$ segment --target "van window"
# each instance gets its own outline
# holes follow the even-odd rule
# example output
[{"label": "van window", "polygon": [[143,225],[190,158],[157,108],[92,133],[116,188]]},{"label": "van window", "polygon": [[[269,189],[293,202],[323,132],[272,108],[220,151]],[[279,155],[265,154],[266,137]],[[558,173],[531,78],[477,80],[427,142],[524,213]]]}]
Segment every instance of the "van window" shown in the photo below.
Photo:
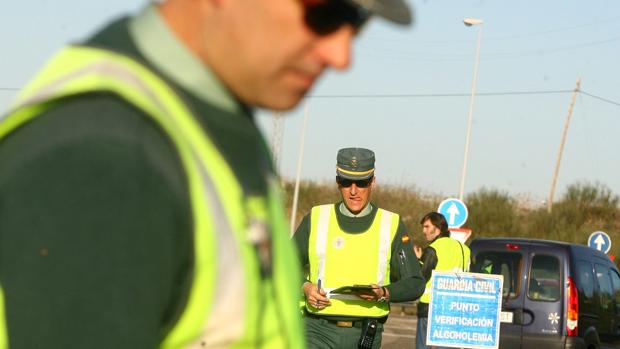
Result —
[{"label": "van window", "polygon": [[556,257],[547,255],[535,255],[532,259],[528,288],[528,297],[533,300],[548,301],[555,301],[559,300],[560,292],[560,262]]},{"label": "van window", "polygon": [[612,297],[613,292],[610,278],[608,274],[608,269],[605,265],[595,264],[595,271],[600,291],[600,305],[601,309],[606,310],[611,307]]},{"label": "van window", "polygon": [[521,253],[509,252],[489,251],[487,252],[481,252],[476,256],[474,264],[472,268],[473,272],[502,275],[504,280],[502,293],[503,297],[514,298],[518,297],[519,281],[519,273],[521,266]]},{"label": "van window", "polygon": [[617,314],[620,314],[620,276],[615,270],[611,270],[610,274],[611,276],[614,295],[614,299],[615,303],[616,311]]},{"label": "van window", "polygon": [[590,263],[585,261],[580,261],[577,265],[577,287],[581,294],[580,295],[586,303],[589,303],[592,299],[594,295],[594,276],[592,271],[592,267]]}]

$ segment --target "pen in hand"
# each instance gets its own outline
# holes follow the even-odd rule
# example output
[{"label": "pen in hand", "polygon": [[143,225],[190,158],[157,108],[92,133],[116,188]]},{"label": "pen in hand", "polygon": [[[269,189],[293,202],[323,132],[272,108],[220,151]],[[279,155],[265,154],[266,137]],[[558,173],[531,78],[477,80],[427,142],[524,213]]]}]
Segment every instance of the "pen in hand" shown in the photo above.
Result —
[{"label": "pen in hand", "polygon": [[[321,291],[321,280],[319,277],[317,287],[318,289],[319,295]],[[317,298],[316,307],[318,308],[320,306],[320,302]]]}]

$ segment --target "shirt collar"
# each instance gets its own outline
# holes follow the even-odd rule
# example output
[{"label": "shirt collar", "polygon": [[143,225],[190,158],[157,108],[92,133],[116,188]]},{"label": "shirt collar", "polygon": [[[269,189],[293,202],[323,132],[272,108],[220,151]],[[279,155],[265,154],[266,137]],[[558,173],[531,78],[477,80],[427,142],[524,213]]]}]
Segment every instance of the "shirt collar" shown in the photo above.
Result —
[{"label": "shirt collar", "polygon": [[343,201],[339,206],[339,209],[342,214],[349,217],[362,217],[366,216],[372,212],[372,204],[370,203],[363,209],[357,214],[352,213],[346,206]]},{"label": "shirt collar", "polygon": [[441,238],[447,237],[450,238],[450,233],[441,233],[435,237],[430,243],[432,243]]},{"label": "shirt collar", "polygon": [[242,109],[239,103],[210,69],[178,39],[165,22],[155,5],[151,4],[144,9],[141,13],[131,19],[129,23],[129,31],[138,48],[147,60],[170,79],[202,100],[230,112],[237,112]]}]

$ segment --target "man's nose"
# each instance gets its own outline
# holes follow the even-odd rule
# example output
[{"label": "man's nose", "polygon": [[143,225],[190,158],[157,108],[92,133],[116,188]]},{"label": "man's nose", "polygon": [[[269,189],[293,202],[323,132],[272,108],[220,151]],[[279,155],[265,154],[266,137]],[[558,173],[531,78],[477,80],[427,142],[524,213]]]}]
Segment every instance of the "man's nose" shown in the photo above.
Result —
[{"label": "man's nose", "polygon": [[349,67],[351,60],[351,46],[355,35],[353,27],[349,25],[343,25],[342,27],[330,34],[320,37],[317,46],[318,53],[321,59],[326,65],[338,70],[343,70]]},{"label": "man's nose", "polygon": [[350,188],[350,193],[353,195],[357,194],[358,190],[358,188],[356,184],[354,183],[353,182]]}]

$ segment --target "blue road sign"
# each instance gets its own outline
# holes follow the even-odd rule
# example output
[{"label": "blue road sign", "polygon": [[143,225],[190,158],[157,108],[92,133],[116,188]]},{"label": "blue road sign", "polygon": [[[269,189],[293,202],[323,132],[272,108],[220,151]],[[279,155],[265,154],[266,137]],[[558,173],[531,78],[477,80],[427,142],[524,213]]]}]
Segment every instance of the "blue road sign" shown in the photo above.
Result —
[{"label": "blue road sign", "polygon": [[441,272],[433,271],[432,278],[427,331],[427,346],[434,346],[465,348],[499,348],[500,314],[501,310],[503,279],[502,275],[453,272]]},{"label": "blue road sign", "polygon": [[596,231],[591,234],[588,239],[588,246],[592,248],[596,249],[605,253],[609,252],[611,248],[611,240],[608,234],[604,232],[600,231]]},{"label": "blue road sign", "polygon": [[454,198],[449,198],[444,200],[440,203],[438,208],[438,212],[442,214],[446,219],[450,228],[458,228],[462,226],[466,221],[468,217],[468,211],[466,206],[461,200]]}]

